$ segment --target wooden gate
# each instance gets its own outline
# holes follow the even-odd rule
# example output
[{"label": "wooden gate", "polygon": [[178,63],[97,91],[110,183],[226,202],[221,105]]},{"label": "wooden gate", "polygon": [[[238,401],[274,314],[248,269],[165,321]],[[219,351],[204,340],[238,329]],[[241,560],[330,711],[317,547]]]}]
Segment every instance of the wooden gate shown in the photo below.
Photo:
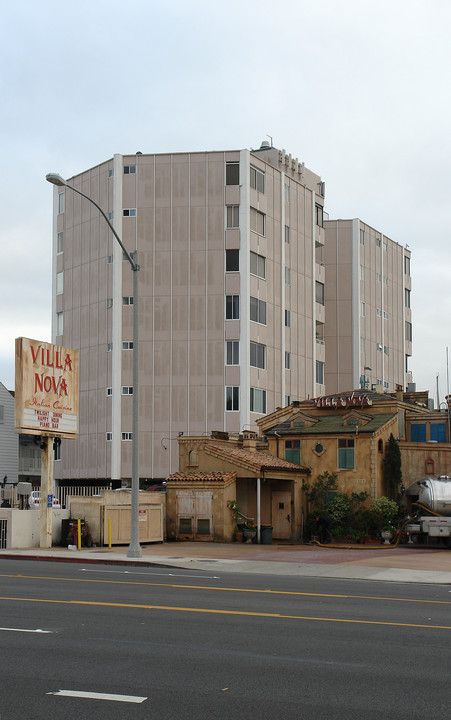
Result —
[{"label": "wooden gate", "polygon": [[177,490],[177,516],[176,539],[185,539],[211,541],[214,535],[213,518],[213,493],[209,491],[185,490]]}]

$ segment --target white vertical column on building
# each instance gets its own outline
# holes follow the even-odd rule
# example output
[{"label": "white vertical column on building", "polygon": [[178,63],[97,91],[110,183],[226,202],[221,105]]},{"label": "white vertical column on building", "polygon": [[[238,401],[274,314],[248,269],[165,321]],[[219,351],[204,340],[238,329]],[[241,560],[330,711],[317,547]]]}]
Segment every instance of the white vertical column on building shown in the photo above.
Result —
[{"label": "white vertical column on building", "polygon": [[384,385],[385,375],[385,319],[384,312],[385,314],[384,291],[384,236],[381,232],[381,315],[382,313],[381,322],[381,337],[382,351],[381,355],[382,361],[382,368],[381,375],[382,385]]},{"label": "white vertical column on building", "polygon": [[56,339],[56,280],[57,262],[56,258],[57,254],[57,238],[58,230],[57,226],[58,206],[58,186],[53,185],[53,219],[52,242],[52,307],[51,330],[52,343],[55,343]]},{"label": "white vertical column on building", "polygon": [[250,426],[250,154],[248,150],[241,150],[240,155],[240,200],[239,217],[240,239],[240,430]]},{"label": "white vertical column on building", "polygon": [[[123,257],[122,250],[118,242],[112,237],[113,271],[113,305],[111,309],[112,315],[112,408],[111,428],[112,432],[111,453],[111,480],[121,479],[121,435],[122,431],[121,414],[122,355],[122,285]],[[115,153],[113,166],[114,170],[113,181],[113,225],[121,240],[123,239],[122,230],[122,217],[123,209],[122,205],[123,183],[123,156]]]},{"label": "white vertical column on building", "polygon": [[313,380],[312,387],[313,385],[315,395],[317,394],[316,389],[316,234],[316,212],[315,193],[312,191],[312,265],[311,269],[312,285],[312,335],[313,339],[312,346],[312,368]]},{"label": "white vertical column on building", "polygon": [[188,197],[187,240],[188,247],[187,270],[187,342],[186,355],[187,359],[186,368],[186,379],[187,383],[186,392],[186,430],[188,437],[190,434],[190,340],[191,318],[191,153],[188,156]]},{"label": "white vertical column on building", "polygon": [[[340,343],[341,321],[341,316],[339,310],[340,289],[339,278],[339,226],[338,221],[335,221],[336,236],[335,240],[336,244],[335,253],[335,276],[336,298],[335,297],[336,305],[335,309],[336,317],[336,387],[338,393],[341,389],[339,379],[340,381],[340,355],[339,351]],[[327,346],[326,351],[327,353]]]},{"label": "white vertical column on building", "polygon": [[[173,344],[174,340],[173,323],[173,156],[171,153],[170,158],[170,226],[169,231],[170,255],[169,259],[170,269],[170,306],[169,310],[170,316],[170,321],[169,368],[169,415],[168,419],[169,435],[169,465],[168,474],[172,473],[172,423],[173,383],[174,372],[173,363]],[[175,445],[178,453],[178,445],[177,440]],[[178,464],[176,459],[176,465],[178,470]]]},{"label": "white vertical column on building", "polygon": [[406,309],[405,297],[406,293],[405,272],[405,249],[403,246],[401,249],[402,258],[401,256],[402,290],[402,296],[401,300],[402,314],[402,329],[401,333],[402,341],[401,353],[402,353],[401,359],[402,367],[402,371],[400,375],[403,379],[403,387],[407,388],[407,366],[406,361],[407,357],[406,352],[406,334],[405,330],[406,322],[406,314],[405,307]]},{"label": "white vertical column on building", "polygon": [[[285,358],[286,342],[285,319],[285,312],[286,306],[285,297],[286,293],[285,286],[285,262],[286,260],[285,245],[285,174],[282,170],[280,176],[280,191],[281,213],[281,228],[280,235],[281,257],[281,316],[280,320],[281,336],[281,366],[282,370],[281,375],[281,407],[285,406],[286,387]],[[276,396],[274,399],[274,409],[278,404]],[[296,306],[296,318],[298,314],[298,306]],[[274,338],[275,347],[277,347],[277,342]],[[275,257],[275,247],[272,255]],[[274,302],[274,318],[275,316],[275,304]],[[276,391],[276,382],[274,388]],[[277,330],[274,327],[274,332]]]},{"label": "white vertical column on building", "polygon": [[[361,373],[360,362],[360,305],[361,301],[360,290],[360,223],[358,219],[352,219],[352,227],[351,270],[351,285],[352,283],[351,298],[352,348],[352,378],[353,388],[360,388],[360,377]],[[337,305],[337,314],[339,313],[339,309]],[[336,351],[339,352],[339,346]]]}]

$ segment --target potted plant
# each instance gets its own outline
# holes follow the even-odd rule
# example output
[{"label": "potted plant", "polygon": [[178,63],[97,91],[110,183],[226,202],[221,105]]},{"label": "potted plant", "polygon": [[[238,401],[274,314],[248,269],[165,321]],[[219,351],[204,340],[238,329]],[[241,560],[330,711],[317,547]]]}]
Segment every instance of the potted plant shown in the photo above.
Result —
[{"label": "potted plant", "polygon": [[246,520],[243,526],[243,530],[244,538],[247,542],[252,542],[252,541],[256,536],[257,530],[252,520]]}]

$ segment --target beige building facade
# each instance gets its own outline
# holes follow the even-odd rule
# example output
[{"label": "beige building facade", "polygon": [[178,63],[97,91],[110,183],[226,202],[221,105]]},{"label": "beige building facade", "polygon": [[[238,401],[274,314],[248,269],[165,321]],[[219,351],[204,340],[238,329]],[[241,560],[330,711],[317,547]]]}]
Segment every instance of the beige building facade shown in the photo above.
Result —
[{"label": "beige building facade", "polygon": [[[221,430],[233,433],[256,428],[256,420],[295,399],[324,393],[324,303],[321,291],[325,284],[323,211],[324,182],[290,154],[263,143],[260,149],[194,153],[117,155],[67,181],[95,201],[107,214],[128,251],[136,254],[139,269],[139,477],[160,479],[178,470],[178,437]],[[67,188],[54,187],[53,280],[53,341],[80,351],[79,440],[63,440],[60,459],[54,463],[55,478],[63,480],[118,480],[131,478],[133,315],[132,271],[104,220],[92,204]]]},{"label": "beige building facade", "polygon": [[325,301],[326,315],[324,339],[325,343],[325,381],[328,393],[340,392],[360,387],[373,389],[381,385],[384,392],[394,392],[398,388],[406,389],[413,379],[408,364],[412,351],[412,335],[410,251],[360,220],[347,220],[328,220],[324,222],[326,239],[324,251],[325,269]]}]

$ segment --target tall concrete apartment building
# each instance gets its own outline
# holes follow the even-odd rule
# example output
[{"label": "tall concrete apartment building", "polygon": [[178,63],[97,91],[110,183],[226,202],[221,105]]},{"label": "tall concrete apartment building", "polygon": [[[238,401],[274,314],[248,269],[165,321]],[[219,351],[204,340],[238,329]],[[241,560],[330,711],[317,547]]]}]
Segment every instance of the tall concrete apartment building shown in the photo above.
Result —
[{"label": "tall concrete apartment building", "polygon": [[[67,181],[103,207],[128,251],[137,253],[139,269],[139,477],[159,479],[178,469],[178,435],[256,429],[255,420],[294,400],[325,393],[325,232],[323,225],[324,182],[288,153],[263,143],[260,149],[218,152],[119,155]],[[80,439],[62,441],[61,461],[54,464],[57,480],[115,480],[131,478],[133,314],[132,272],[103,218],[92,204],[67,188],[54,187],[54,241],[53,341],[80,350]]]},{"label": "tall concrete apartment building", "polygon": [[324,222],[326,239],[324,251],[325,269],[325,299],[326,315],[324,340],[326,350],[325,381],[328,394],[361,387],[382,388],[384,392],[394,392],[398,386],[405,389],[413,380],[408,364],[412,351],[412,339],[410,251],[358,219],[346,220],[328,220]]}]

